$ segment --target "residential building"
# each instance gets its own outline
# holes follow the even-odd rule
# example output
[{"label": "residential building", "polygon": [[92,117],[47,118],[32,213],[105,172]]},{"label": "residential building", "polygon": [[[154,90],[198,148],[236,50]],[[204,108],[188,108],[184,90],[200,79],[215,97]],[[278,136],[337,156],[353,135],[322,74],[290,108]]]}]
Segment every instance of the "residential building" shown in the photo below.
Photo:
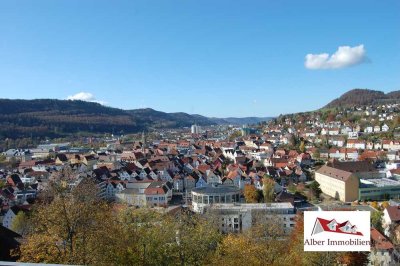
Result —
[{"label": "residential building", "polygon": [[281,203],[255,203],[251,204],[239,203],[217,203],[206,207],[206,211],[211,213],[217,216],[220,231],[223,233],[239,233],[249,229],[256,224],[266,224],[276,232],[284,235],[289,234],[294,227],[295,223],[295,210],[292,204],[287,202],[283,202]]},{"label": "residential building", "polygon": [[[383,227],[385,230],[385,235],[389,237],[391,237],[391,230],[397,228],[399,224],[400,226],[400,205],[397,204],[399,203],[395,203],[396,205],[394,206],[392,205],[385,208],[383,212],[382,223]],[[396,239],[400,239],[400,235],[396,237],[398,238]]]},{"label": "residential building", "polygon": [[366,148],[366,144],[365,141],[360,140],[356,139],[348,139],[346,146],[347,148],[364,149]]},{"label": "residential building", "polygon": [[200,134],[201,132],[201,127],[195,124],[191,126],[191,133],[194,134]]},{"label": "residential building", "polygon": [[384,236],[377,230],[375,228],[371,228],[371,233],[370,231],[371,239],[371,251],[369,257],[369,264],[367,265],[396,265],[396,255],[394,247],[392,243]]},{"label": "residential building", "polygon": [[2,225],[8,229],[12,230],[12,228],[13,222],[18,213],[22,211],[24,212],[28,212],[30,208],[30,206],[28,205],[22,205],[18,206],[14,206],[10,208],[9,208],[4,217],[2,223]]},{"label": "residential building", "polygon": [[199,213],[203,213],[205,208],[213,204],[222,203],[230,203],[239,202],[241,193],[239,188],[235,186],[214,184],[210,186],[195,188],[191,191],[192,195],[192,203],[193,211]]},{"label": "residential building", "polygon": [[332,197],[340,200],[344,202],[350,202],[354,201],[358,199],[358,195],[359,179],[353,173],[335,168],[324,165],[315,173],[315,179],[320,185],[322,192]]}]

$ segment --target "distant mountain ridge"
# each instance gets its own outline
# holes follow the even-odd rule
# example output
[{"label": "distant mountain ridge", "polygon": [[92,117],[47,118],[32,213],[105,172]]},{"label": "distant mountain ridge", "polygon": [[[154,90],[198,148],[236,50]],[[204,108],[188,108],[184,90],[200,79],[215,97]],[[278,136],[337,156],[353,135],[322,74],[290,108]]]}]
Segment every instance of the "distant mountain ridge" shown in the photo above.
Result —
[{"label": "distant mountain ridge", "polygon": [[79,132],[94,133],[131,133],[156,129],[167,128],[171,128],[188,127],[194,124],[205,126],[225,124],[247,124],[257,123],[261,121],[267,121],[271,118],[259,118],[255,117],[243,118],[210,118],[195,114],[189,114],[181,112],[173,113],[167,113],[154,110],[150,108],[130,110],[125,110],[104,106],[98,103],[81,101],[46,99],[24,100],[0,99],[0,137],[11,138],[36,136],[43,137],[58,137]]},{"label": "distant mountain ridge", "polygon": [[215,118],[211,117],[213,118],[208,118],[210,119],[218,124],[223,125],[239,125],[252,124],[256,124],[261,122],[268,121],[272,119],[272,117],[249,117],[237,118],[233,117],[223,118]]},{"label": "distant mountain ridge", "polygon": [[385,103],[400,102],[400,91],[396,91],[390,92],[385,94],[384,92],[375,90],[365,89],[354,89],[345,93],[338,98],[332,101],[323,108],[347,107],[352,106],[361,106],[377,104],[381,103]]}]

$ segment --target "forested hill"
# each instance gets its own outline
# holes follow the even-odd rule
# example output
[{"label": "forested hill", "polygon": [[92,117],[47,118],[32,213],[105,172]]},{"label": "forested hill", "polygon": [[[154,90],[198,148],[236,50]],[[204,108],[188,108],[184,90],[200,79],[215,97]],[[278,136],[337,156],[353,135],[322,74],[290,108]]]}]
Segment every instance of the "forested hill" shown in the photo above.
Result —
[{"label": "forested hill", "polygon": [[400,102],[400,91],[395,91],[385,94],[384,92],[380,91],[365,89],[354,89],[347,92],[338,98],[332,101],[324,107],[327,108],[344,107],[355,106],[361,106],[377,104],[382,103],[387,103]]},{"label": "forested hill", "polygon": [[[104,106],[98,103],[79,101],[46,99],[28,100],[20,100],[0,99],[0,138],[39,137],[59,137],[79,132],[96,133],[131,133],[160,128],[167,128],[188,127],[195,123],[201,126],[232,123],[230,120],[208,118],[200,115],[193,115],[185,113],[167,113],[154,110],[149,108],[132,110],[125,110]],[[255,121],[242,118],[237,122],[247,123],[247,121]],[[268,118],[264,118],[261,120],[268,120]]]},{"label": "forested hill", "polygon": [[47,137],[60,136],[70,133],[74,133],[80,131],[101,132],[110,132],[110,127],[117,131],[128,130],[136,130],[140,129],[131,116],[122,110],[106,107],[99,104],[80,101],[69,101],[45,99],[35,100],[16,100],[0,99],[0,134],[4,137],[14,138],[32,136],[49,136]]}]

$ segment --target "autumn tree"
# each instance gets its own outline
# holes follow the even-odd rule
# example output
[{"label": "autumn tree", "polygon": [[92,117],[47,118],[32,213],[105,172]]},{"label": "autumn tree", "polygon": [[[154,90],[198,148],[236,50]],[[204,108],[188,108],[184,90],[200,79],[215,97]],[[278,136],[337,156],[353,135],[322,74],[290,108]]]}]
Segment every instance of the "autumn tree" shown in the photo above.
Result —
[{"label": "autumn tree", "polygon": [[220,243],[212,258],[211,265],[289,265],[284,263],[287,249],[288,241],[281,241],[286,237],[284,229],[282,225],[282,217],[270,210],[254,210],[252,213],[252,226],[240,233],[226,235]]},{"label": "autumn tree", "polygon": [[263,190],[264,200],[266,203],[275,201],[274,200],[274,194],[275,182],[274,180],[270,178],[264,177],[263,180]]},{"label": "autumn tree", "polygon": [[212,260],[212,265],[266,265],[264,258],[268,255],[267,251],[263,245],[259,244],[252,239],[244,235],[235,235],[231,234],[226,236],[218,247],[216,252]]},{"label": "autumn tree", "polygon": [[244,188],[244,196],[247,204],[248,203],[257,203],[259,200],[259,195],[256,188],[255,189],[254,185],[248,184],[246,184]]},{"label": "autumn tree", "polygon": [[282,225],[282,217],[281,217],[272,211],[266,210],[260,210],[258,211],[252,211],[252,221],[253,223],[251,228],[244,233],[250,235],[248,236],[252,238],[262,242],[266,245],[271,244],[269,243],[275,242],[274,240],[282,239],[285,235],[285,231]]},{"label": "autumn tree", "polygon": [[242,136],[242,135],[241,131],[237,130],[238,131],[235,131],[228,137],[229,141],[234,141],[241,136]]},{"label": "autumn tree", "polygon": [[176,232],[176,244],[174,247],[175,254],[179,254],[179,258],[176,264],[183,265],[204,265],[209,258],[214,252],[222,237],[219,231],[219,221],[218,216],[215,216],[211,213],[204,216],[200,216],[187,211],[180,213],[171,221],[173,225],[172,227],[174,232]]},{"label": "autumn tree", "polygon": [[378,231],[383,232],[382,222],[382,218],[383,214],[381,211],[375,211],[371,213],[371,226],[372,226],[378,230]]},{"label": "autumn tree", "polygon": [[38,205],[32,214],[32,222],[33,226],[26,239],[21,246],[21,261],[44,263],[79,264],[94,264],[103,262],[105,251],[104,247],[113,243],[110,234],[115,226],[112,221],[111,216],[111,212],[107,204],[102,201],[98,198],[98,191],[96,186],[91,180],[85,179],[80,182],[80,184],[72,191],[56,183],[52,183],[52,189],[54,193],[54,200]]},{"label": "autumn tree", "polygon": [[115,265],[203,265],[210,257],[218,245],[221,235],[212,217],[208,215],[204,217],[185,211],[181,211],[174,215],[163,214],[151,209],[139,209],[137,210],[128,208],[119,214],[119,223],[117,239],[114,250],[115,254],[113,257]]},{"label": "autumn tree", "polygon": [[312,155],[313,159],[320,159],[321,156],[320,151],[317,147]]},{"label": "autumn tree", "polygon": [[305,185],[302,183],[298,183],[300,184],[297,184],[296,188],[296,192],[301,193],[303,193],[305,189]]},{"label": "autumn tree", "polygon": [[6,181],[4,180],[0,180],[0,189],[4,188],[6,184]]},{"label": "autumn tree", "polygon": [[12,230],[22,235],[26,235],[28,233],[30,224],[29,218],[27,214],[23,211],[19,211],[13,220],[11,227]]},{"label": "autumn tree", "polygon": [[170,228],[170,224],[163,218],[162,214],[153,210],[143,209],[133,210],[127,208],[120,213],[118,219],[118,228],[116,238],[117,238],[117,242],[115,246],[115,253],[113,257],[113,265],[162,265],[163,261],[167,264],[171,264],[173,262],[170,258],[170,254],[173,250],[172,245],[176,245],[175,232]]},{"label": "autumn tree", "polygon": [[338,255],[338,259],[337,259],[340,264],[340,265],[355,266],[364,265],[368,265],[369,261],[369,254],[366,252],[340,252]]},{"label": "autumn tree", "polygon": [[388,201],[384,201],[384,203],[383,201],[381,205],[382,209],[385,209],[390,206],[389,202]]},{"label": "autumn tree", "polygon": [[290,181],[287,187],[288,191],[292,193],[295,193],[296,191],[296,186],[292,183],[294,182]]},{"label": "autumn tree", "polygon": [[300,143],[299,147],[299,151],[302,153],[306,152],[305,151],[305,142],[303,139]]},{"label": "autumn tree", "polygon": [[370,206],[376,209],[380,208],[379,207],[378,203],[375,201],[374,201],[370,203]]}]

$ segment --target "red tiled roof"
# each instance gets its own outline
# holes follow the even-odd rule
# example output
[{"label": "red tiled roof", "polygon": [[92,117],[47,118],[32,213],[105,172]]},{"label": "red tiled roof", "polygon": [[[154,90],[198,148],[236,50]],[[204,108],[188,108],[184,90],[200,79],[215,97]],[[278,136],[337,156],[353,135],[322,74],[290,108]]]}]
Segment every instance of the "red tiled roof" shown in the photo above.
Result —
[{"label": "red tiled roof", "polygon": [[386,209],[391,220],[392,221],[400,221],[400,206],[388,206]]},{"label": "red tiled roof", "polygon": [[349,179],[352,174],[353,173],[345,171],[335,168],[324,165],[318,171],[317,169],[317,173],[325,175],[345,182]]},{"label": "red tiled roof", "polygon": [[375,228],[371,228],[371,238],[372,242],[371,244],[371,248],[379,250],[390,250],[394,248],[393,244],[377,230]]},{"label": "red tiled roof", "polygon": [[150,187],[145,189],[145,194],[147,195],[151,195],[162,194],[162,195],[166,194],[163,188],[161,187],[156,187],[150,188]]}]

